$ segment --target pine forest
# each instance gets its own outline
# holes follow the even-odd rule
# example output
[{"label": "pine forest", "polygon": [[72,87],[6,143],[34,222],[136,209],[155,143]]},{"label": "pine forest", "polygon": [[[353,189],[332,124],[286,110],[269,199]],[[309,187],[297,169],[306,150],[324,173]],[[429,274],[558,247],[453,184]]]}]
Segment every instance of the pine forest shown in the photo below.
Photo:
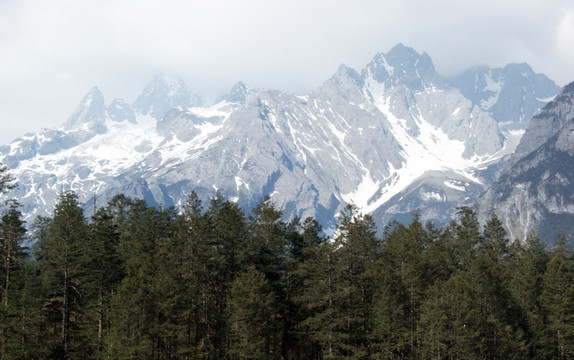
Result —
[{"label": "pine forest", "polygon": [[[409,225],[393,222],[378,232],[371,217],[350,204],[339,214],[335,231],[328,237],[314,218],[286,220],[267,195],[252,209],[242,209],[216,192],[209,202],[202,202],[192,190],[183,208],[150,207],[143,200],[117,195],[87,218],[75,192],[62,192],[50,217],[37,217],[33,223],[25,224],[16,198],[5,201],[0,216],[0,359],[488,359],[574,359],[574,254],[564,236],[557,236],[555,243],[547,246],[533,232],[524,243],[508,239],[501,221],[494,216],[482,227],[471,208],[458,208],[456,220],[441,228],[422,223],[415,212]],[[16,183],[3,166],[0,173],[0,190],[4,195]]]}]

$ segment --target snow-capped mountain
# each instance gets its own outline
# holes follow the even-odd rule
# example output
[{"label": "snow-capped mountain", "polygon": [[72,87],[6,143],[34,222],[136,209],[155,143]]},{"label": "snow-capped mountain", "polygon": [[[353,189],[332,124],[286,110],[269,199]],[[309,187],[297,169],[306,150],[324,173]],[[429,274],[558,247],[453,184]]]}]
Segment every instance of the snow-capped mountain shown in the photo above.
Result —
[{"label": "snow-capped mountain", "polygon": [[[153,205],[181,205],[193,189],[205,200],[217,191],[248,208],[268,193],[287,216],[314,216],[327,227],[332,226],[336,212],[346,203],[352,202],[375,216],[380,225],[420,209],[423,220],[442,222],[449,219],[455,207],[469,202],[491,182],[493,169],[503,156],[514,151],[516,133],[503,132],[499,125],[522,116],[514,113],[507,120],[494,118],[491,106],[487,109],[437,73],[429,56],[399,44],[385,54],[378,54],[359,72],[342,64],[331,79],[310,94],[300,95],[254,89],[239,83],[215,105],[206,108],[191,100],[183,81],[172,76],[157,76],[132,105],[116,98],[107,108],[100,92],[92,88],[62,129],[29,134],[0,149],[0,160],[8,166],[20,185],[14,194],[24,206],[24,211],[31,216],[50,212],[60,191],[70,189],[77,191],[89,209],[94,199],[101,205],[118,192],[144,199]],[[537,107],[539,95],[519,93],[520,99],[504,95],[512,102],[524,101],[531,107]],[[497,85],[500,90],[516,85],[500,77]],[[487,89],[478,76],[475,88]]]}]

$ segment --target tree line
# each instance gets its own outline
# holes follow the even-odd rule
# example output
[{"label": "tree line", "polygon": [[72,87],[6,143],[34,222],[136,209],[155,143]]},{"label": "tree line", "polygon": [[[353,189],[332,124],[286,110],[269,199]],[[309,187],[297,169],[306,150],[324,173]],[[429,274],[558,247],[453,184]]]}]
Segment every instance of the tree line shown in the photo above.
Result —
[{"label": "tree line", "polygon": [[[0,307],[0,359],[517,359],[574,359],[574,255],[561,235],[549,251],[534,233],[524,242],[509,242],[500,220],[493,215],[482,228],[471,209],[459,208],[456,220],[441,228],[422,223],[416,213],[409,225],[392,221],[379,237],[372,218],[350,205],[340,214],[334,234],[327,237],[315,218],[284,220],[280,211],[267,196],[248,213],[218,193],[205,204],[192,191],[182,209],[147,206],[145,201],[117,195],[87,220],[75,192],[62,192],[51,217],[38,217],[27,229],[15,200],[8,201],[0,217],[1,302]],[[4,192],[11,186],[4,167],[0,169],[0,190]],[[34,243],[34,249],[23,249],[23,243]]]}]

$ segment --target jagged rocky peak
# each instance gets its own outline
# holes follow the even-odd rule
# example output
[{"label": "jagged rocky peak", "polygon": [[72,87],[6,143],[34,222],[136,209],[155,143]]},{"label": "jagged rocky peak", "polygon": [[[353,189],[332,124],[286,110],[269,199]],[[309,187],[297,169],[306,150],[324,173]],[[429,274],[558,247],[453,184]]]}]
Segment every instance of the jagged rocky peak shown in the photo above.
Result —
[{"label": "jagged rocky peak", "polygon": [[325,81],[323,85],[315,92],[315,95],[321,97],[325,97],[325,100],[332,101],[335,99],[340,97],[350,104],[360,104],[364,102],[364,96],[362,92],[362,88],[364,85],[364,80],[361,75],[351,68],[343,64],[342,63],[331,78]]},{"label": "jagged rocky peak", "polygon": [[564,87],[561,93],[550,102],[535,116],[530,120],[530,125],[523,136],[513,155],[513,160],[516,161],[532,152],[542,145],[550,138],[555,135],[565,127],[574,117],[574,82]]},{"label": "jagged rocky peak", "polygon": [[226,101],[230,103],[236,103],[243,104],[248,96],[258,91],[257,89],[251,88],[246,85],[243,82],[239,81],[232,87],[228,93],[221,97],[216,100],[216,104],[222,101]]},{"label": "jagged rocky peak", "polygon": [[556,148],[560,150],[568,153],[572,156],[574,153],[574,81],[565,87],[563,93],[559,96],[565,96],[562,100],[564,107],[563,116],[565,117],[566,121],[564,125],[559,133],[557,137],[556,144]]},{"label": "jagged rocky peak", "polygon": [[502,68],[491,68],[487,66],[480,66],[474,67],[449,80],[450,84],[456,88],[475,105],[486,111],[506,129],[527,129],[530,118],[534,115],[553,97],[560,91],[559,87],[544,74],[536,74],[532,68],[526,63],[519,64],[509,64]]},{"label": "jagged rocky peak", "polygon": [[133,104],[133,108],[143,115],[150,115],[156,119],[160,120],[171,108],[197,106],[202,105],[199,96],[189,93],[186,85],[183,79],[176,75],[162,73],[154,76],[152,80],[144,89]]},{"label": "jagged rocky peak", "polygon": [[402,44],[398,44],[385,54],[378,53],[362,72],[363,78],[371,77],[379,83],[384,83],[386,87],[403,85],[412,90],[422,90],[427,87],[432,86],[442,85],[442,81],[439,75],[437,74],[431,59],[427,53],[420,54],[413,49]]},{"label": "jagged rocky peak", "polygon": [[91,124],[95,125],[104,123],[105,119],[105,108],[104,97],[97,87],[93,87],[83,98],[76,109],[64,124],[64,128],[67,130],[76,129],[81,127],[85,124]]},{"label": "jagged rocky peak", "polygon": [[350,87],[362,87],[364,83],[364,80],[358,72],[352,68],[349,67],[342,63],[339,67],[336,72],[331,79],[333,81],[342,88]]},{"label": "jagged rocky peak", "polygon": [[128,103],[122,99],[115,98],[112,102],[107,108],[107,113],[108,117],[113,121],[118,122],[122,122],[126,121],[130,123],[136,124],[136,118],[132,106]]},{"label": "jagged rocky peak", "polygon": [[513,84],[515,88],[522,87],[524,91],[530,90],[536,100],[542,101],[546,103],[559,93],[561,89],[558,85],[544,74],[537,74],[528,64],[524,63],[516,64],[512,63],[505,66],[502,71],[502,75],[506,81]]}]

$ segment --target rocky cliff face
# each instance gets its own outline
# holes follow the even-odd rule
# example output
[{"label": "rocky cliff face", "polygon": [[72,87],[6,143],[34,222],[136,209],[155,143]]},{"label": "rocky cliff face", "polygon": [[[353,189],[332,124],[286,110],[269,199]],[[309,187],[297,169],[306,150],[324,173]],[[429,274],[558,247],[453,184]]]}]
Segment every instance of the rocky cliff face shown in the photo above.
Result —
[{"label": "rocky cliff face", "polygon": [[374,215],[381,228],[389,220],[406,218],[419,208],[423,219],[441,223],[450,219],[456,206],[470,203],[492,179],[492,169],[513,147],[491,112],[437,74],[429,56],[399,44],[388,52],[378,54],[360,72],[342,65],[331,78],[310,94],[298,95],[251,89],[240,82],[214,106],[202,107],[191,98],[182,79],[156,76],[132,105],[118,99],[105,108],[102,94],[92,90],[62,129],[27,135],[0,149],[0,159],[10,167],[20,186],[13,195],[20,199],[29,215],[45,214],[52,209],[58,192],[69,189],[77,191],[90,209],[94,198],[102,205],[116,193],[142,198],[155,205],[180,205],[194,189],[204,200],[218,192],[248,208],[268,193],[287,216],[314,216],[329,229],[336,213],[345,203],[352,202]]},{"label": "rocky cliff face", "polygon": [[566,234],[572,241],[574,233],[574,170],[574,82],[564,88],[560,94],[534,117],[498,181],[493,184],[479,203],[480,215],[483,219],[493,211],[502,219],[514,238],[525,239],[529,232],[535,230],[545,241],[551,241],[557,233]]},{"label": "rocky cliff face", "polygon": [[527,128],[531,117],[558,93],[560,89],[553,81],[543,74],[536,74],[528,64],[509,64],[502,68],[492,69],[484,66],[474,67],[449,80],[452,85],[461,91],[472,103],[491,115],[503,129],[515,130]]}]

